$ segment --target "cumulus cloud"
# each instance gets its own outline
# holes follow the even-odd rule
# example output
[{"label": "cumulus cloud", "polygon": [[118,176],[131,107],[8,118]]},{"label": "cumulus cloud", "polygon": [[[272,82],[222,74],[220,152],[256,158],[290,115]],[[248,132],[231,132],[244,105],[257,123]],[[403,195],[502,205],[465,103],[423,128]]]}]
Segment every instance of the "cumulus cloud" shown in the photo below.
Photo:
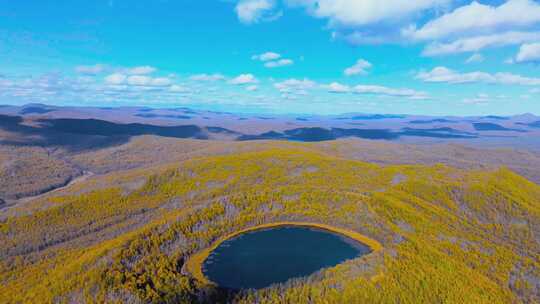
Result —
[{"label": "cumulus cloud", "polygon": [[12,78],[5,76],[0,77],[0,88],[1,90],[0,97],[7,97],[14,100],[20,98],[20,101],[27,103],[30,100],[37,102],[58,102],[58,100],[75,97],[79,100],[78,96],[87,94],[92,86],[87,83],[78,81],[79,76],[76,79],[65,77],[58,73],[48,73],[37,77],[20,78],[18,75]]},{"label": "cumulus cloud", "polygon": [[471,105],[484,105],[488,103],[490,99],[488,95],[487,94],[479,93],[481,94],[477,94],[475,97],[469,98],[464,98],[462,101],[462,103]]},{"label": "cumulus cloud", "polygon": [[363,74],[367,74],[366,70],[372,67],[371,63],[363,59],[359,59],[354,65],[344,70],[344,74],[347,76],[351,76]]},{"label": "cumulus cloud", "polygon": [[240,21],[245,24],[251,24],[260,22],[266,20],[270,20],[278,17],[279,14],[276,15],[273,11],[275,7],[275,0],[240,0],[235,7],[235,11]]},{"label": "cumulus cloud", "polygon": [[82,66],[77,66],[75,69],[77,73],[88,75],[96,75],[105,71],[105,65],[101,64],[95,64],[97,65],[88,66],[80,65]]},{"label": "cumulus cloud", "polygon": [[137,66],[139,67],[130,68],[126,69],[125,72],[126,74],[133,75],[145,75],[150,74],[156,71],[157,69],[153,67],[149,66]]},{"label": "cumulus cloud", "polygon": [[191,80],[196,81],[214,81],[223,80],[226,78],[221,74],[198,74],[196,75],[192,75],[190,78]]},{"label": "cumulus cloud", "polygon": [[425,82],[457,84],[474,83],[502,84],[509,85],[516,85],[533,86],[540,85],[540,78],[535,78],[527,77],[510,73],[500,73],[492,74],[478,71],[466,73],[462,73],[443,67],[437,67],[427,72],[421,72],[416,75],[416,78]]},{"label": "cumulus cloud", "polygon": [[325,86],[324,87],[331,93],[349,93],[351,90],[352,89],[348,86],[337,82],[333,82],[329,84]]},{"label": "cumulus cloud", "polygon": [[328,24],[327,28],[332,29],[332,38],[343,40],[353,45],[386,43],[403,39],[399,30],[412,20],[422,17],[423,13],[438,11],[447,7],[453,0],[417,0],[413,1],[405,0],[361,0],[283,0],[288,7],[304,8],[309,15],[318,18],[328,20]]},{"label": "cumulus cloud", "polygon": [[284,81],[278,82],[274,84],[274,87],[283,93],[297,92],[304,93],[306,90],[314,88],[317,84],[313,81],[306,78],[305,78],[301,80],[293,78]]},{"label": "cumulus cloud", "polygon": [[452,42],[445,43],[437,42],[431,43],[423,50],[422,54],[425,56],[435,56],[460,53],[469,52],[476,52],[486,48],[513,45],[540,40],[540,32],[519,32],[511,31],[498,34],[484,35],[458,39]]},{"label": "cumulus cloud", "polygon": [[518,53],[515,58],[514,62],[519,63],[528,63],[526,62],[536,63],[540,62],[540,43],[533,43],[529,44],[523,44],[520,48]]},{"label": "cumulus cloud", "polygon": [[464,62],[469,63],[480,63],[484,61],[485,59],[483,55],[478,53],[476,53],[472,55]]},{"label": "cumulus cloud", "polygon": [[[453,10],[448,10],[458,3],[464,3],[450,0],[389,0],[385,1],[375,0],[284,0],[285,6],[303,8],[314,18],[328,19],[328,28],[332,29],[332,37],[353,44],[377,44],[390,42],[417,41],[431,42],[422,53],[427,56],[445,55],[466,52],[476,52],[485,48],[536,42],[540,41],[539,35],[535,30],[540,20],[540,4],[533,0],[508,0],[499,5],[478,3],[478,1],[468,1],[465,5],[459,6]],[[237,3],[236,11],[240,20],[245,23],[255,23],[265,19],[277,6],[275,0],[242,0]],[[423,21],[417,25],[413,23],[419,20]],[[437,16],[430,20],[430,16]]]},{"label": "cumulus cloud", "polygon": [[117,85],[122,84],[124,83],[127,77],[126,75],[119,73],[116,73],[109,75],[106,77],[105,78],[105,83],[113,85]]},{"label": "cumulus cloud", "polygon": [[513,64],[515,63],[514,58],[511,57],[506,59],[502,62],[504,63],[507,64]]},{"label": "cumulus cloud", "polygon": [[91,77],[94,81],[80,80],[81,76],[65,77],[60,74],[46,74],[39,77],[33,77],[25,78],[15,77],[14,80],[0,78],[1,97],[9,96],[10,99],[27,103],[29,99],[35,102],[52,103],[62,102],[67,103],[75,101],[78,103],[123,102],[127,104],[133,104],[133,102],[145,102],[160,103],[177,102],[186,97],[182,94],[191,91],[181,85],[171,84],[170,78],[160,77],[152,77],[141,75],[128,75],[118,72],[103,77],[100,81],[96,81],[95,77]]},{"label": "cumulus cloud", "polygon": [[258,90],[258,86],[256,85],[249,85],[251,86],[247,86],[246,89],[248,91],[252,91],[250,92],[256,91]]},{"label": "cumulus cloud", "polygon": [[281,55],[277,53],[273,52],[264,52],[266,53],[255,55],[254,55],[250,58],[253,60],[257,60],[265,62],[267,61],[276,60],[282,57],[281,56]]},{"label": "cumulus cloud", "polygon": [[176,85],[171,85],[169,89],[171,92],[178,93],[186,93],[190,92],[190,89],[186,87],[181,85],[178,85],[174,84]]},{"label": "cumulus cloud", "polygon": [[170,86],[172,82],[171,81],[170,79],[163,77],[154,78],[147,76],[138,75],[134,75],[127,78],[127,84],[135,86],[140,86],[159,87]]},{"label": "cumulus cloud", "polygon": [[235,85],[241,85],[258,83],[258,81],[254,75],[250,74],[242,74],[230,80],[229,83]]},{"label": "cumulus cloud", "polygon": [[494,81],[493,76],[487,73],[481,72],[459,73],[445,67],[439,66],[441,67],[436,67],[430,71],[426,72],[421,72],[416,75],[416,78],[426,82],[448,83],[459,84],[463,83],[486,82],[490,82]]},{"label": "cumulus cloud", "polygon": [[509,0],[497,7],[483,4],[474,1],[467,5],[462,6],[427,23],[419,29],[412,28],[404,31],[405,35],[420,40],[434,40],[459,35],[475,33],[492,33],[498,30],[506,28],[523,28],[534,24],[540,21],[540,5],[531,0]]},{"label": "cumulus cloud", "polygon": [[417,0],[413,1],[407,0],[388,0],[384,1],[376,0],[365,0],[361,1],[355,0],[287,0],[286,2],[291,6],[302,7],[306,8],[309,13],[318,18],[328,18],[331,26],[360,26],[383,21],[394,21],[421,11],[442,6],[450,2],[449,0]]},{"label": "cumulus cloud", "polygon": [[382,95],[394,97],[403,97],[411,99],[429,99],[429,95],[425,92],[415,90],[406,88],[400,88],[396,89],[383,86],[375,85],[358,85],[353,88],[353,92],[357,94],[363,94]]},{"label": "cumulus cloud", "polygon": [[268,68],[273,68],[286,66],[294,64],[294,61],[290,59],[282,58],[281,54],[273,52],[266,52],[261,54],[255,55],[253,55],[250,59],[260,61],[265,63],[264,66]]},{"label": "cumulus cloud", "polygon": [[422,52],[424,56],[436,56],[468,52],[477,52],[483,49],[536,42],[540,41],[540,32],[536,30],[540,20],[540,4],[532,0],[509,0],[497,6],[485,4],[474,1],[469,4],[459,7],[454,10],[428,22],[419,28],[414,25],[404,28],[401,35],[405,38],[420,41],[431,41]]},{"label": "cumulus cloud", "polygon": [[172,82],[169,78],[163,77],[159,77],[157,78],[153,78],[150,83],[150,86],[160,86],[158,87],[170,86]]},{"label": "cumulus cloud", "polygon": [[151,78],[146,76],[131,76],[127,78],[127,83],[130,85],[143,86],[147,85],[151,82]]},{"label": "cumulus cloud", "polygon": [[141,75],[136,75],[128,76],[124,74],[120,73],[116,73],[109,75],[105,78],[104,82],[109,85],[120,85],[139,86],[144,87],[142,86],[153,87],[164,87],[169,86],[173,83],[169,78],[163,77],[159,77],[155,78],[147,76]]},{"label": "cumulus cloud", "polygon": [[268,68],[273,68],[286,66],[294,64],[294,61],[290,59],[281,59],[279,60],[266,62],[264,66]]}]

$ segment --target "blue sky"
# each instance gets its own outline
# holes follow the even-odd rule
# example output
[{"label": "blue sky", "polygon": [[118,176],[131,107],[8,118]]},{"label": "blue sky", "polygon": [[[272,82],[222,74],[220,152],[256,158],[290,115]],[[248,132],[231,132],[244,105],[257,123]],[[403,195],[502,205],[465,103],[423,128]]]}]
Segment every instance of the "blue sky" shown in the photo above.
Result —
[{"label": "blue sky", "polygon": [[335,114],[350,112],[444,115],[464,115],[540,113],[540,2],[531,0],[487,1],[417,0],[252,0],[230,1],[208,0],[176,1],[170,0],[16,1],[0,0],[0,104],[46,103],[54,105],[188,107],[238,112],[275,113]]}]

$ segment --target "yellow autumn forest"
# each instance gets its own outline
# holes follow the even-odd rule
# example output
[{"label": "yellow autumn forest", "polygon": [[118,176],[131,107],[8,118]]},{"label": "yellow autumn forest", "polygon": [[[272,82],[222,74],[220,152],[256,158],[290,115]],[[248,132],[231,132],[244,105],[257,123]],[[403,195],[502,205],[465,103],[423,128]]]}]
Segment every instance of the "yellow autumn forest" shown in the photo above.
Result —
[{"label": "yellow autumn forest", "polygon": [[[346,159],[302,148],[298,145],[285,148],[270,147],[257,151],[197,158],[156,168],[144,184],[131,191],[116,187],[98,187],[94,191],[51,196],[48,207],[23,209],[18,216],[8,217],[0,223],[0,280],[3,286],[0,298],[1,303],[190,303],[197,302],[220,303],[496,303],[536,302],[540,297],[530,274],[537,276],[540,266],[538,231],[540,220],[540,187],[507,169],[487,170],[465,170],[442,165],[394,165],[384,166]],[[211,246],[216,240],[242,229],[276,222],[309,222],[332,226],[362,234],[381,244],[381,250],[318,272],[309,277],[296,279],[259,290],[249,290],[231,293],[192,275],[184,266],[191,256]],[[139,169],[129,176],[113,175],[111,181],[136,177],[148,171]]]}]

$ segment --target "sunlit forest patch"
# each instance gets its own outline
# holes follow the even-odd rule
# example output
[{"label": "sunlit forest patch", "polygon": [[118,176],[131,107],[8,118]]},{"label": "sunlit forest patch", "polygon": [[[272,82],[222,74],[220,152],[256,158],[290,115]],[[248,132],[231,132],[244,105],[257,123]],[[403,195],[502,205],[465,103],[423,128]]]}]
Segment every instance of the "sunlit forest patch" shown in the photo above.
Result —
[{"label": "sunlit forest patch", "polygon": [[[394,165],[384,166],[340,158],[292,147],[199,158],[164,166],[148,177],[143,169],[137,173],[147,180],[131,192],[117,187],[99,187],[92,191],[49,198],[50,207],[8,217],[0,225],[0,280],[3,286],[0,302],[115,303],[188,303],[192,302],[279,303],[534,303],[539,300],[540,266],[540,187],[507,169],[489,170],[465,170],[442,165]],[[291,280],[262,289],[231,292],[194,276],[185,266],[190,257],[208,248],[222,237],[251,227],[280,222],[306,222],[323,224],[359,233],[382,244],[381,250],[320,271],[310,276]]]}]

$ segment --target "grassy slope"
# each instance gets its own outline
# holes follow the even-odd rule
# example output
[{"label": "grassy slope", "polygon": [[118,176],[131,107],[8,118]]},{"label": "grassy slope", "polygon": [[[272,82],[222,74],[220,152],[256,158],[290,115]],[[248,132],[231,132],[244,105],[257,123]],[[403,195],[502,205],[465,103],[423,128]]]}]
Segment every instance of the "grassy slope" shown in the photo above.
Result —
[{"label": "grassy slope", "polygon": [[[172,166],[149,178],[143,187],[128,193],[116,188],[102,189],[80,195],[57,197],[49,200],[53,207],[22,216],[10,217],[0,225],[0,281],[4,287],[0,297],[0,302],[134,302],[185,302],[227,300],[238,302],[341,303],[503,303],[539,301],[540,263],[540,187],[505,169],[489,171],[467,171],[440,165],[381,166],[339,158],[292,147],[196,159]],[[185,260],[192,254],[210,246],[215,240],[241,229],[262,224],[283,221],[310,222],[326,224],[358,232],[380,242],[385,249],[371,255],[344,263],[306,278],[254,292],[226,295],[187,274],[183,268]]]}]

